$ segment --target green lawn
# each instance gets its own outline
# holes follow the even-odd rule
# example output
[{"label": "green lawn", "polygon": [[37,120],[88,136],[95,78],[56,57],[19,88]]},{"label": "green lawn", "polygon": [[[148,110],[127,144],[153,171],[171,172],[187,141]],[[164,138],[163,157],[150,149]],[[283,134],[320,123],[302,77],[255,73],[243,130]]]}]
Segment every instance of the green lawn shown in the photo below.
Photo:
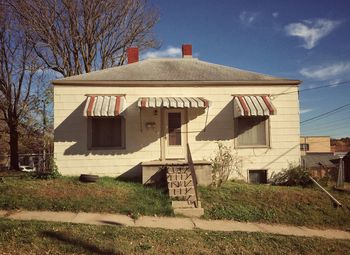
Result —
[{"label": "green lawn", "polygon": [[103,212],[129,214],[137,217],[138,214],[145,215],[163,215],[168,216],[172,215],[171,202],[167,195],[158,190],[150,188],[145,188],[142,184],[133,183],[119,182],[112,178],[100,178],[97,183],[83,183],[79,182],[77,177],[67,177],[50,180],[44,180],[32,179],[28,177],[5,177],[3,182],[0,182],[0,209],[7,209],[47,210],[58,211],[68,211]]},{"label": "green lawn", "polygon": [[[171,202],[166,193],[152,188],[147,188],[140,184],[121,182],[111,178],[102,178],[96,183],[87,184],[79,182],[77,177],[65,177],[52,180],[39,180],[23,177],[4,177],[0,185],[0,209],[16,209],[37,210],[103,212],[127,214],[136,217],[140,215],[154,215],[173,216]],[[255,185],[237,182],[229,182],[219,189],[199,187],[199,193],[205,212],[204,218],[211,219],[227,219],[231,220],[289,224],[323,228],[329,228],[350,229],[350,211],[346,205],[350,205],[350,193],[332,191],[335,197],[339,199],[345,206],[341,208],[334,208],[329,198],[322,192],[316,188],[282,187],[263,185]]]},{"label": "green lawn", "polygon": [[33,221],[13,221],[0,219],[0,254],[93,254],[272,254],[350,254],[350,242],[343,240],[331,240],[319,238],[292,237],[277,235],[254,233],[230,232],[220,232],[173,230],[122,227],[118,226],[98,226],[74,224],[48,223]]},{"label": "green lawn", "polygon": [[231,219],[241,221],[255,221],[273,223],[277,223],[323,227],[327,227],[345,229],[350,229],[350,211],[347,205],[350,205],[350,193],[331,191],[332,194],[344,204],[344,208],[334,208],[330,199],[321,191],[315,188],[289,187],[283,187],[264,185],[257,185],[235,182],[229,182],[219,189],[199,187],[203,207],[205,208],[205,213],[204,217],[208,219]]}]

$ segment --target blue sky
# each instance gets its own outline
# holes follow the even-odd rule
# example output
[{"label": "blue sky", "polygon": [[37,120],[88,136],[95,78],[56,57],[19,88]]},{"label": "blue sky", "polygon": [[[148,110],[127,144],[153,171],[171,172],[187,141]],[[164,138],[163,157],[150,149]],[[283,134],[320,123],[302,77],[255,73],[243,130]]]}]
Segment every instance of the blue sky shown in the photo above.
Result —
[{"label": "blue sky", "polygon": [[[154,56],[167,57],[175,57],[180,55],[180,48],[183,43],[192,43],[195,56],[202,60],[282,77],[302,80],[301,90],[307,88],[331,84],[336,85],[325,89],[305,91],[300,93],[301,120],[305,120],[327,111],[331,110],[350,102],[350,83],[342,83],[350,80],[350,33],[349,29],[350,15],[350,0],[321,0],[295,1],[277,0],[273,1],[225,0],[178,0],[174,1],[162,0],[150,0],[150,2],[159,8],[161,16],[159,22],[155,28],[155,33],[162,46],[158,51],[152,51],[144,53],[144,57]],[[301,131],[303,135],[329,135],[333,137],[341,137],[350,136],[350,106],[342,110],[319,120],[306,123],[301,125]]]}]

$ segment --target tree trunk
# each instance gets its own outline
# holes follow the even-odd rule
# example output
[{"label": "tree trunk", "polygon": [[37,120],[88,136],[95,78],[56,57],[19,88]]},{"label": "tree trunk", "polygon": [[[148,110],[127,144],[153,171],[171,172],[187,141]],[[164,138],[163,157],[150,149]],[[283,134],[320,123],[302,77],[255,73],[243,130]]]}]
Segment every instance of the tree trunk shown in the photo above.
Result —
[{"label": "tree trunk", "polygon": [[18,133],[17,126],[15,125],[11,125],[9,126],[10,130],[10,169],[13,170],[19,170],[19,164],[18,145]]}]

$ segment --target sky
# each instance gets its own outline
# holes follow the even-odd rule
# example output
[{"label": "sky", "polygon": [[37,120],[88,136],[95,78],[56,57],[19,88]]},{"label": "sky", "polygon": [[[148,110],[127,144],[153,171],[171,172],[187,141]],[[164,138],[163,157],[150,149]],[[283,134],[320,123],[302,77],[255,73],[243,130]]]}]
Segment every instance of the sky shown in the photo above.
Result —
[{"label": "sky", "polygon": [[[205,61],[286,78],[303,80],[300,89],[301,135],[328,135],[335,138],[350,137],[350,105],[316,120],[305,121],[314,117],[350,103],[350,0],[308,0],[304,1],[274,0],[270,1],[252,0],[175,0],[150,0],[150,3],[157,7],[160,13],[160,19],[154,30],[156,36],[161,43],[161,47],[156,50],[151,50],[143,53],[143,58],[154,57],[179,57],[181,53],[181,45],[185,43],[192,43],[194,56]],[[333,85],[322,89],[302,90],[326,85]]]}]

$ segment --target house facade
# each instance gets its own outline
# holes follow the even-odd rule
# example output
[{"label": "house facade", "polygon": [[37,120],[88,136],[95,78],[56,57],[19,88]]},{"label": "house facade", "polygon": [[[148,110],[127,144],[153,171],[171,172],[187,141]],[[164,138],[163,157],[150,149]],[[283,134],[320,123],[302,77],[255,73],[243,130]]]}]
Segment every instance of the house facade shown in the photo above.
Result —
[{"label": "house facade", "polygon": [[218,149],[218,142],[231,147],[233,154],[240,158],[240,171],[233,176],[249,181],[268,178],[272,173],[288,167],[290,163],[300,164],[300,134],[298,88],[300,81],[279,78],[201,61],[192,57],[192,45],[183,45],[183,58],[173,59],[151,59],[138,61],[138,49],[132,48],[128,50],[128,64],[54,81],[54,112],[55,140],[54,149],[56,161],[59,171],[65,175],[95,174],[99,175],[132,177],[142,175],[142,166],[154,161],[162,163],[169,161],[187,162],[189,149],[194,162],[208,164]]}]

